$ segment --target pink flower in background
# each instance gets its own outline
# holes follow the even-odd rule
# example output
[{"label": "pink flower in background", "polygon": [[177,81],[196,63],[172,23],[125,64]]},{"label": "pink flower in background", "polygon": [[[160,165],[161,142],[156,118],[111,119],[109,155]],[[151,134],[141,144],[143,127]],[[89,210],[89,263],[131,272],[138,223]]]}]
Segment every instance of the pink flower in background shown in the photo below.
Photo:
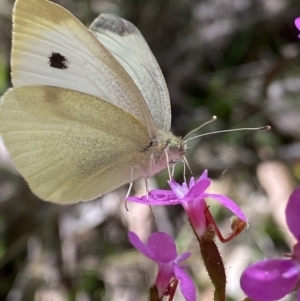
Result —
[{"label": "pink flower in background", "polygon": [[[288,202],[286,210],[286,216],[287,224],[290,230],[296,238],[298,242],[294,247],[291,259],[267,259],[254,264],[245,269],[241,277],[240,282],[242,288],[249,297],[257,301],[269,301],[278,300],[297,289],[297,301],[300,301],[300,292],[299,288],[300,274],[300,187],[298,187],[291,195]],[[299,28],[300,26],[300,18],[299,21]]]},{"label": "pink flower in background", "polygon": [[[294,22],[295,24],[295,25],[300,32],[300,17],[298,18],[296,18]],[[297,36],[300,38],[300,35]]]},{"label": "pink flower in background", "polygon": [[246,224],[247,219],[239,207],[229,198],[223,195],[217,194],[207,193],[206,190],[210,185],[211,181],[207,176],[208,173],[206,169],[196,182],[192,176],[188,184],[185,182],[181,185],[174,180],[168,181],[171,190],[161,190],[159,189],[150,191],[148,196],[136,197],[127,197],[128,201],[140,203],[152,206],[165,205],[174,205],[181,204],[184,208],[189,218],[191,224],[198,236],[203,236],[209,224],[215,224],[210,213],[209,208],[205,202],[205,198],[212,198],[231,211],[241,220]]},{"label": "pink flower in background", "polygon": [[187,301],[196,301],[196,293],[195,286],[189,275],[185,271],[184,267],[179,264],[190,256],[189,252],[178,255],[177,252],[175,243],[171,236],[163,232],[156,232],[149,236],[147,244],[144,244],[134,232],[128,232],[128,237],[130,241],[134,246],[134,247],[146,256],[154,261],[158,264],[158,273],[154,285],[157,287],[160,297],[164,296],[167,292],[170,284],[175,278],[179,282],[181,291]]}]

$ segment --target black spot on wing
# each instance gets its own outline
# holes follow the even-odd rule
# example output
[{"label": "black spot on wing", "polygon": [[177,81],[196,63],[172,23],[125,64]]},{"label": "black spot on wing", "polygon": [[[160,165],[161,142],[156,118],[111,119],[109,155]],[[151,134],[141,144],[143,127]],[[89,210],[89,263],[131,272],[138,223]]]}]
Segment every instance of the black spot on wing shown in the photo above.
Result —
[{"label": "black spot on wing", "polygon": [[64,56],[57,52],[52,52],[50,56],[49,57],[49,62],[50,66],[54,68],[61,69],[63,70],[68,68],[68,61]]},{"label": "black spot on wing", "polygon": [[108,31],[116,34],[120,36],[125,36],[133,34],[137,32],[138,30],[133,24],[117,16],[109,14],[101,14],[98,18],[94,20],[89,29],[95,32],[103,32]]}]

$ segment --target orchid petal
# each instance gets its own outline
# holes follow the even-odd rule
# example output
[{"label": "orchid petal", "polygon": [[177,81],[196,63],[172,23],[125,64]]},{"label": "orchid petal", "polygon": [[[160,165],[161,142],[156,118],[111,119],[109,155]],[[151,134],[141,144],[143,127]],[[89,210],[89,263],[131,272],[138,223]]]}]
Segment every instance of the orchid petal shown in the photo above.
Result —
[{"label": "orchid petal", "polygon": [[176,264],[177,262],[177,264],[185,260],[190,257],[191,253],[192,252],[186,252],[178,256],[177,257],[175,261]]},{"label": "orchid petal", "polygon": [[300,270],[300,265],[297,261],[293,260],[291,261],[294,261],[295,266],[291,268],[282,274],[283,278],[291,278],[295,276],[298,276],[299,278]]},{"label": "orchid petal", "polygon": [[173,178],[171,181],[168,181],[169,185],[172,190],[176,195],[178,199],[182,199],[188,193],[189,189],[185,181],[182,185],[181,185],[177,183]]},{"label": "orchid petal", "polygon": [[147,202],[152,202],[156,200],[152,200],[148,195],[148,200],[146,196],[140,196],[142,197],[134,196],[129,196],[131,197],[127,197],[126,200],[126,201],[138,203],[145,204],[147,204]]},{"label": "orchid petal", "polygon": [[190,190],[195,184],[195,180],[194,177],[191,177],[189,182],[189,186]]},{"label": "orchid petal", "polygon": [[240,219],[245,222],[247,222],[247,218],[245,215],[236,203],[229,198],[223,195],[215,194],[208,194],[206,193],[202,196],[205,198],[211,198],[217,201],[223,206],[230,210],[232,212]]},{"label": "orchid petal", "polygon": [[208,171],[209,170],[205,169],[199,178],[198,181],[208,178]]},{"label": "orchid petal", "polygon": [[157,189],[150,191],[149,195],[153,198],[163,200],[167,200],[167,201],[171,199],[175,199],[177,198],[176,194],[172,191],[170,190],[166,190]]},{"label": "orchid petal", "polygon": [[143,202],[150,201],[151,201],[159,199],[163,201],[167,200],[171,197],[175,197],[176,199],[176,196],[172,191],[168,190],[154,189],[156,190],[151,190],[149,193],[148,198],[148,200],[146,195],[139,197],[128,197],[127,199],[131,201],[131,200],[135,202],[138,201],[135,199],[142,200]]},{"label": "orchid petal", "polygon": [[172,237],[167,234],[163,232],[156,232],[149,236],[147,244],[152,253],[155,257],[157,262],[166,263],[175,260],[177,256],[177,252],[175,243]]},{"label": "orchid petal", "polygon": [[300,18],[296,18],[294,22],[295,24],[295,25],[300,32]]},{"label": "orchid petal", "polygon": [[298,187],[298,188],[294,190],[289,199],[286,209],[286,216],[287,224],[290,230],[299,242],[300,240],[300,224],[299,220],[300,212],[300,187]]},{"label": "orchid petal", "polygon": [[196,299],[196,291],[195,286],[192,280],[188,274],[180,267],[175,264],[174,265],[174,271],[176,279],[179,280],[180,288],[182,293],[185,298],[186,301],[195,301]]},{"label": "orchid petal", "polygon": [[[180,204],[181,202],[173,192],[169,190],[154,190],[149,193],[148,198],[146,197],[148,196],[136,197],[129,197],[125,200],[132,202],[143,204],[151,206],[169,205],[173,205]],[[161,193],[164,191],[166,193]]]},{"label": "orchid petal", "polygon": [[289,270],[293,269],[297,265],[295,261],[291,260],[286,260],[274,259],[272,260],[265,260],[254,264],[248,267],[243,273],[241,277],[240,282],[242,288],[247,295],[252,299],[259,301],[271,301],[280,299],[294,290],[297,284],[300,275],[288,275]]},{"label": "orchid petal", "polygon": [[135,233],[129,230],[128,235],[129,240],[134,247],[146,256],[151,259],[155,261],[157,261],[155,255],[149,247],[145,245]]},{"label": "orchid petal", "polygon": [[159,264],[158,272],[157,277],[155,281],[155,285],[157,286],[159,293],[160,296],[162,296],[166,290],[168,285],[173,277],[174,277],[173,263],[171,260],[171,262]]},{"label": "orchid petal", "polygon": [[197,198],[202,198],[202,195],[205,191],[210,185],[211,184],[211,180],[209,179],[204,179],[200,181],[198,180],[196,183],[189,191],[186,195],[185,198],[187,200],[193,200]]}]

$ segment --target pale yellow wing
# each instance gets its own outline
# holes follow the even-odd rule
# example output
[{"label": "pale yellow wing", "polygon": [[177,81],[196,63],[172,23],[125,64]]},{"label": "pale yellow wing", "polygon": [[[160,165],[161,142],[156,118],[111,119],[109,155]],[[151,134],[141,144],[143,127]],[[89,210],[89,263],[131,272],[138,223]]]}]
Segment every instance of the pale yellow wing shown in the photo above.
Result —
[{"label": "pale yellow wing", "polygon": [[150,138],[156,138],[157,130],[150,112],[142,95],[132,79],[116,59],[78,19],[62,7],[46,0],[17,0],[14,7],[13,16],[12,72],[12,81],[14,88],[32,85],[45,85],[66,88],[95,96],[107,101],[119,107],[136,117],[147,129]]},{"label": "pale yellow wing", "polygon": [[126,183],[131,182],[131,168],[136,163],[141,150],[149,145],[149,140],[146,128],[136,119],[129,114],[115,106],[95,97],[75,91],[59,88],[36,86],[11,89],[2,98],[0,114],[0,129],[6,146],[10,153],[12,158],[20,172],[26,179],[34,193],[42,199],[59,203],[71,203],[93,199]]},{"label": "pale yellow wing", "polygon": [[131,23],[117,16],[108,14],[102,14],[91,24],[90,29],[98,39],[114,56],[124,68],[131,77],[141,92],[151,112],[157,127],[166,131],[170,131],[171,121],[171,112],[169,95],[165,80],[160,68],[147,43],[138,29]]}]

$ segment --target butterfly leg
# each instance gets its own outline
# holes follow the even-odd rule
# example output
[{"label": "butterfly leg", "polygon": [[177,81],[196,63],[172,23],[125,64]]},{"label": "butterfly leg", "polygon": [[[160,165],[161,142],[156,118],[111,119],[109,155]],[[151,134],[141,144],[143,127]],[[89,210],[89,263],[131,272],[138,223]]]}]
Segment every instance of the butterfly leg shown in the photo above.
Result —
[{"label": "butterfly leg", "polygon": [[[156,164],[155,159],[153,154],[152,153],[150,158],[149,165],[149,169],[147,170],[151,170],[154,169]],[[149,188],[149,173],[145,179],[146,193],[147,198],[148,200]]]},{"label": "butterfly leg", "polygon": [[130,181],[127,193],[125,198],[126,200],[129,195],[133,186],[133,176],[134,168],[137,166],[133,165],[132,164],[131,171]]},{"label": "butterfly leg", "polygon": [[147,199],[148,199],[149,193],[149,176],[144,179],[145,180],[146,194]]},{"label": "butterfly leg", "polygon": [[126,211],[129,211],[127,206],[127,202],[126,200],[129,196],[133,186],[133,174],[135,165],[134,164],[131,168],[131,174],[130,179],[131,177],[129,185],[128,190],[125,197],[125,205]]},{"label": "butterfly leg", "polygon": [[168,150],[167,149],[163,150],[165,151],[167,166],[169,177],[170,182],[172,177],[171,175],[171,172],[169,162]]},{"label": "butterfly leg", "polygon": [[[185,156],[183,158],[184,168],[186,164],[186,166],[187,166],[192,176],[193,176],[193,173],[189,164]],[[184,173],[184,177],[185,179],[185,175]],[[185,180],[186,182],[186,179]]]}]

